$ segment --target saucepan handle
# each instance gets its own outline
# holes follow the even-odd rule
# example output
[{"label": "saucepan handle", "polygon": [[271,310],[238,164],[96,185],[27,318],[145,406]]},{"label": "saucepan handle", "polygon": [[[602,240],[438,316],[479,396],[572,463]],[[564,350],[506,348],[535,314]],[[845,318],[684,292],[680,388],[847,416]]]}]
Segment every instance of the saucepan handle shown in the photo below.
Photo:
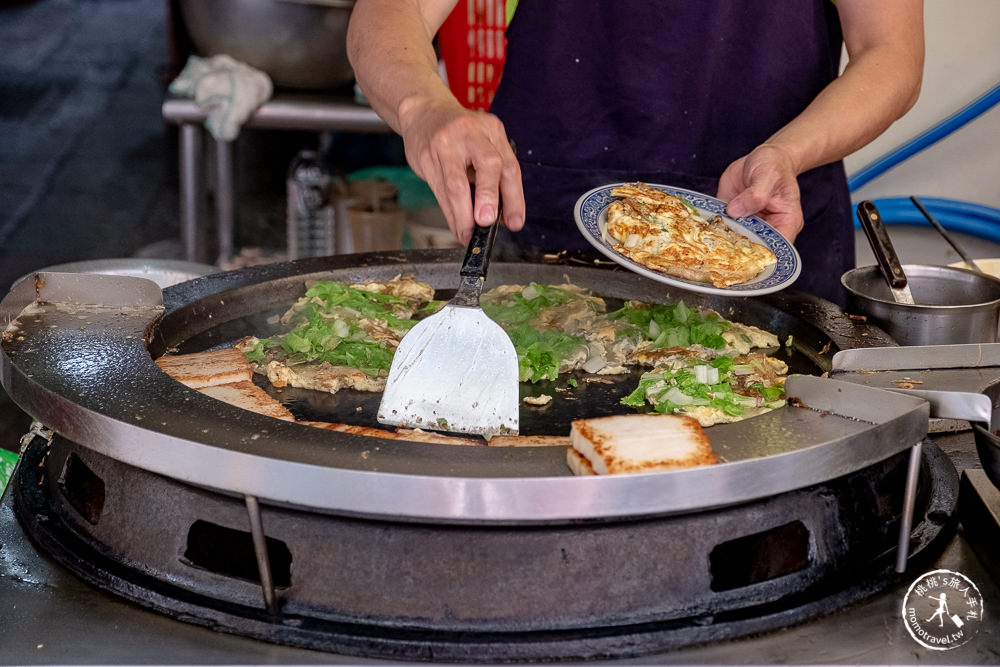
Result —
[{"label": "saucepan handle", "polygon": [[888,284],[893,288],[899,289],[907,286],[907,280],[899,259],[890,240],[885,224],[878,210],[873,202],[866,200],[859,203],[856,210],[857,216],[861,226],[865,232],[873,251],[877,262]]}]

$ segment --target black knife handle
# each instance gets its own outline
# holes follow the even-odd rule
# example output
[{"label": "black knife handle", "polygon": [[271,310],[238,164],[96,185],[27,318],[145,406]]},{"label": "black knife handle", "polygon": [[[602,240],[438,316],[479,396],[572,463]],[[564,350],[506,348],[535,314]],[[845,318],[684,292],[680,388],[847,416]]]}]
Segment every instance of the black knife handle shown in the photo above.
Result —
[{"label": "black knife handle", "polygon": [[498,212],[496,221],[486,228],[475,223],[460,272],[460,276],[485,279],[487,272],[490,256],[498,230],[501,224],[501,211],[498,205]]},{"label": "black knife handle", "polygon": [[866,200],[859,203],[856,210],[857,217],[868,238],[878,264],[888,284],[893,288],[899,289],[907,286],[907,279],[887,232],[884,221],[873,202]]}]

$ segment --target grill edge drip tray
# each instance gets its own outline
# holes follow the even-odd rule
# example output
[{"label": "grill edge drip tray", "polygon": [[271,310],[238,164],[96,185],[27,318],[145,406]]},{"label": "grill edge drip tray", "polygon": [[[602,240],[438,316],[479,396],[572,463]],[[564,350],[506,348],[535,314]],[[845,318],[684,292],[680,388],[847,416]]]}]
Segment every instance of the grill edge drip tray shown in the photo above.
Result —
[{"label": "grill edge drip tray", "polygon": [[[635,656],[784,627],[838,609],[897,583],[893,562],[908,452],[824,484],[736,507],[662,518],[533,526],[440,525],[355,519],[261,504],[263,522],[278,604],[276,616],[265,611],[243,499],[191,486],[123,464],[57,436],[50,445],[37,438],[26,451],[13,483],[18,516],[34,539],[70,570],[99,588],[174,618],[273,642],[352,655],[403,659],[468,661],[582,659]],[[935,556],[938,537],[950,536],[959,480],[951,461],[928,439],[919,486],[910,560]]]}]

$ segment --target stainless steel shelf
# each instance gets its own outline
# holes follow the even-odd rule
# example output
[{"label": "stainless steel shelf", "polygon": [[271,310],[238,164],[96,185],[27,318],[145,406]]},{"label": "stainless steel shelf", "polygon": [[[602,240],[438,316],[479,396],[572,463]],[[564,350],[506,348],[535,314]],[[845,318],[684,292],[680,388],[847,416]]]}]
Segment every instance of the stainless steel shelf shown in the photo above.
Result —
[{"label": "stainless steel shelf", "polygon": [[[269,130],[340,131],[366,133],[383,133],[393,131],[371,108],[344,96],[277,94],[262,106],[244,123],[244,127]],[[162,103],[163,120],[180,126],[179,142],[181,230],[185,259],[189,261],[208,261],[206,248],[200,247],[199,229],[202,225],[202,204],[205,190],[204,122],[209,113],[190,99],[169,97]],[[228,260],[233,252],[233,237],[235,225],[234,142],[216,140],[215,144],[216,186],[215,211],[220,261]]]}]

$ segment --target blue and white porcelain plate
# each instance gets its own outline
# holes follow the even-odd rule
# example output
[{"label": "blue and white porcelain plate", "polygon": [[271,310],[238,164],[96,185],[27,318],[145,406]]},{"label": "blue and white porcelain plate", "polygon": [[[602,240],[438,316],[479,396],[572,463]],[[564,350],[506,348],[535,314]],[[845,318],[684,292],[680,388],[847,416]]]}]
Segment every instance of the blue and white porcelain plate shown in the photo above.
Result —
[{"label": "blue and white porcelain plate", "polygon": [[724,288],[667,275],[638,263],[616,250],[614,241],[605,233],[608,207],[613,200],[611,190],[625,183],[613,183],[593,189],[581,196],[575,205],[574,214],[577,225],[581,232],[596,249],[622,266],[651,279],[690,291],[731,296],[753,296],[775,292],[788,287],[801,273],[801,258],[792,244],[761,218],[754,216],[731,218],[725,214],[726,204],[721,200],[689,190],[656,184],[646,184],[672,195],[682,198],[696,208],[701,216],[707,219],[717,214],[734,231],[771,249],[777,257],[776,264],[765,270],[751,281]]}]

